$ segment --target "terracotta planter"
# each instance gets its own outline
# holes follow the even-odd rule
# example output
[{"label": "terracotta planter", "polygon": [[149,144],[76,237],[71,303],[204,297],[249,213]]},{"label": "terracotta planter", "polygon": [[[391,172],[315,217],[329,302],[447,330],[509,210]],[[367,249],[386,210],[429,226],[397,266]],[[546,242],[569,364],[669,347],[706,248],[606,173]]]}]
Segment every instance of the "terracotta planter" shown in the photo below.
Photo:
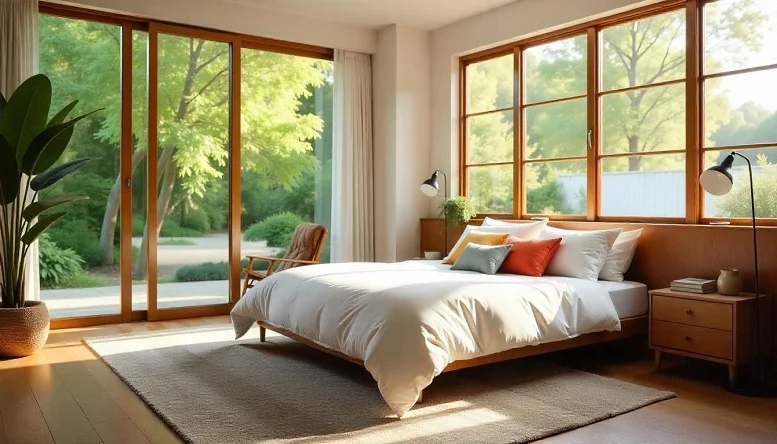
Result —
[{"label": "terracotta planter", "polygon": [[22,357],[31,355],[43,347],[48,337],[49,331],[49,313],[45,303],[38,301],[28,301],[23,308],[16,309],[0,308],[0,357]]}]

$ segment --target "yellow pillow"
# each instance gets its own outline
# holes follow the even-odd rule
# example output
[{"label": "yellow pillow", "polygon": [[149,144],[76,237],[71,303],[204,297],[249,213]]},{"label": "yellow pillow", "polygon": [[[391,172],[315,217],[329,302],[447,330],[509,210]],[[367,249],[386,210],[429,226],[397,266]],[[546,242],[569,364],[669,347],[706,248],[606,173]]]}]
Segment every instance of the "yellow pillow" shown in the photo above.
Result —
[{"label": "yellow pillow", "polygon": [[482,245],[502,245],[508,233],[494,233],[482,231],[477,231],[473,230],[460,242],[456,249],[451,252],[449,256],[445,259],[444,264],[454,264],[468,244],[472,243]]}]

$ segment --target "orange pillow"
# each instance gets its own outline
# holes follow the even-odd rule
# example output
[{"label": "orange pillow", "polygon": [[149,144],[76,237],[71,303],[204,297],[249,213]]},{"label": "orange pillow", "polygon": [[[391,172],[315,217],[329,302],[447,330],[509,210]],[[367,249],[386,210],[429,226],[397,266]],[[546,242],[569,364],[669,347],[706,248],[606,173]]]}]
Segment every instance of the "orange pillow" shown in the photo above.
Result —
[{"label": "orange pillow", "polygon": [[498,272],[538,277],[543,275],[544,271],[558,249],[561,242],[561,238],[538,239],[526,239],[510,235],[505,238],[504,244],[512,244],[511,249]]},{"label": "orange pillow", "polygon": [[503,245],[507,235],[506,233],[493,233],[473,230],[469,232],[465,238],[458,245],[443,262],[445,264],[453,265],[469,243],[483,245],[489,245],[494,246],[499,245]]}]

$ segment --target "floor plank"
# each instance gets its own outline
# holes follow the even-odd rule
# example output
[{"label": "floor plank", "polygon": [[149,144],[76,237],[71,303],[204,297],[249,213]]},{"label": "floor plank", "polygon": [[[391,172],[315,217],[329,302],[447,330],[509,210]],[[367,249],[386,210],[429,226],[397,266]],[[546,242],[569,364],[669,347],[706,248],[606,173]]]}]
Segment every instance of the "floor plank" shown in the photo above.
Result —
[{"label": "floor plank", "polygon": [[156,444],[181,443],[182,441],[166,424],[153,413],[143,401],[139,398],[101,361],[91,360],[83,363],[91,374],[106,391],[122,408],[147,438],[151,442]]},{"label": "floor plank", "polygon": [[101,444],[101,439],[62,379],[55,371],[52,365],[46,362],[44,352],[37,355],[41,360],[36,364],[23,368],[29,386],[45,419],[52,436],[57,444],[67,443],[78,444]]},{"label": "floor plank", "polygon": [[6,438],[5,431],[3,424],[2,416],[2,412],[0,412],[0,444],[7,444],[8,442]]},{"label": "floor plank", "polygon": [[105,444],[150,444],[150,442],[135,424],[132,420],[128,418],[118,419],[95,423],[96,429]]},{"label": "floor plank", "polygon": [[24,443],[51,444],[55,442],[49,430],[48,426],[33,394],[28,385],[23,368],[4,366],[0,372],[0,414],[2,418],[2,425],[5,432],[5,439],[10,443]]},{"label": "floor plank", "polygon": [[[45,349],[34,357],[11,361],[0,361],[0,437],[0,444],[21,443],[55,443],[48,428],[51,424],[57,444],[77,435],[74,431],[85,429],[84,417],[102,442],[109,443],[165,444],[181,442],[180,438],[143,403],[120,379],[80,341],[85,337],[203,326],[229,323],[229,317],[224,316],[155,323],[137,323],[58,331],[53,331]],[[727,377],[725,369],[668,358],[666,371],[654,373],[649,354],[645,353],[644,344],[634,346],[596,347],[553,354],[547,357],[561,364],[609,377],[677,393],[677,398],[656,404],[585,427],[539,441],[546,444],[600,444],[649,442],[660,444],[719,443],[774,443],[777,436],[777,400],[743,398],[727,392],[722,383]],[[62,432],[63,424],[70,424],[73,417],[73,430]],[[74,406],[81,411],[81,415],[66,412]],[[41,398],[40,406],[33,391]]]}]

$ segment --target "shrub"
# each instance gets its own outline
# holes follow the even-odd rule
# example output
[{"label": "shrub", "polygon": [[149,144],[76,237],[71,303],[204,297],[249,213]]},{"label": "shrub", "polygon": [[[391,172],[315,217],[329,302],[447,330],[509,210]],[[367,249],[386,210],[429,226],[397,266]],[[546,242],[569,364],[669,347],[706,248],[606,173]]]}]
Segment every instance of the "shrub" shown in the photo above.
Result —
[{"label": "shrub", "polygon": [[211,232],[211,224],[207,212],[197,209],[199,210],[191,210],[181,218],[180,227],[185,229],[189,229],[203,233]]},{"label": "shrub", "polygon": [[110,286],[111,282],[107,279],[101,276],[84,272],[82,272],[67,279],[60,284],[57,288],[86,288]]},{"label": "shrub", "polygon": [[180,226],[177,222],[168,218],[163,223],[162,228],[160,233],[160,237],[200,237],[204,235],[204,232],[197,231],[190,228],[184,228]]},{"label": "shrub", "polygon": [[[175,272],[175,282],[193,282],[217,280],[229,280],[229,268],[227,262],[222,261],[220,262],[209,262],[193,265],[182,266]],[[252,266],[252,270],[266,270],[269,264],[269,261],[255,261]],[[243,258],[240,263],[241,270],[246,268],[248,264],[248,258]],[[282,253],[274,256],[277,257],[282,257]]]},{"label": "shrub", "polygon": [[88,266],[95,266],[104,264],[102,253],[99,247],[99,231],[95,231],[86,220],[74,217],[70,217],[60,221],[49,230],[51,240],[60,248],[73,250],[82,259],[84,264]]},{"label": "shrub", "polygon": [[222,261],[223,262],[208,262],[195,265],[189,265],[183,266],[177,269],[175,275],[175,280],[178,282],[192,282],[203,281],[228,280],[228,267],[227,263]]},{"label": "shrub", "polygon": [[53,242],[48,234],[43,234],[40,238],[39,248],[40,274],[40,282],[42,288],[59,288],[61,284],[74,277],[83,273],[82,262],[83,262],[76,252],[71,249],[62,249]]},{"label": "shrub", "polygon": [[302,218],[295,214],[287,212],[272,215],[260,222],[252,225],[248,229],[244,234],[244,239],[249,241],[266,240],[268,245],[274,247],[287,247],[290,242],[292,234],[298,225],[304,222]]}]

